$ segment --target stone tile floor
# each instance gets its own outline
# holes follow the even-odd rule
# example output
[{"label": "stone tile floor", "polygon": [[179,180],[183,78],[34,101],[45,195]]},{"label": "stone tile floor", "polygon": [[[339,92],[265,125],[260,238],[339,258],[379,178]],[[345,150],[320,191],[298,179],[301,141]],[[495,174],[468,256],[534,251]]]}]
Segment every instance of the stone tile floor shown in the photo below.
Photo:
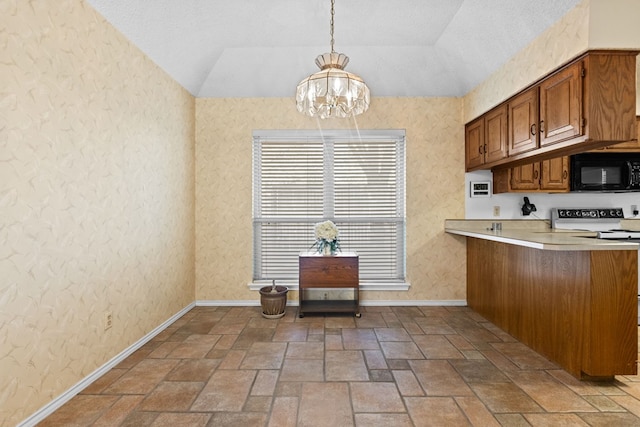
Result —
[{"label": "stone tile floor", "polygon": [[288,307],[286,316],[276,321],[262,318],[259,307],[196,307],[43,421],[40,426],[355,426],[640,426],[640,376],[617,376],[613,383],[581,382],[465,307],[362,307],[362,318],[344,315],[296,317],[296,307]]}]

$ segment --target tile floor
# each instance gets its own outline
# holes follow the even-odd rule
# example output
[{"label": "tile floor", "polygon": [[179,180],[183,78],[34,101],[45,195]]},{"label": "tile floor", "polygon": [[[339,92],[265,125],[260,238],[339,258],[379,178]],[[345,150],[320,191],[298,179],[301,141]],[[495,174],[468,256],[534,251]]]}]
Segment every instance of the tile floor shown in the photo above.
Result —
[{"label": "tile floor", "polygon": [[44,426],[359,426],[640,426],[640,377],[618,376],[613,383],[581,382],[465,307],[363,307],[361,319],[346,315],[296,317],[296,307],[288,307],[286,316],[275,321],[262,318],[259,307],[196,307],[42,422]]}]

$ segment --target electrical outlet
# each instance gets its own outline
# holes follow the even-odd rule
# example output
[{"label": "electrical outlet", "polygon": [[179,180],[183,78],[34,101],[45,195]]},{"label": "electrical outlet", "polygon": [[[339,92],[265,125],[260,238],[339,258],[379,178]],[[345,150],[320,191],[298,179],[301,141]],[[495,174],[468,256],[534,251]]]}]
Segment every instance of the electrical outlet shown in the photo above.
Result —
[{"label": "electrical outlet", "polygon": [[500,216],[500,206],[493,206],[493,216],[496,217]]},{"label": "electrical outlet", "polygon": [[112,312],[108,311],[106,311],[105,313],[104,311],[104,316],[103,320],[104,326],[104,330],[107,330],[112,327],[113,323],[113,321]]},{"label": "electrical outlet", "polygon": [[631,205],[631,208],[632,214],[634,217],[638,215],[638,210],[637,205]]},{"label": "electrical outlet", "polygon": [[328,294],[326,291],[323,296],[323,299],[326,300],[328,299]]}]

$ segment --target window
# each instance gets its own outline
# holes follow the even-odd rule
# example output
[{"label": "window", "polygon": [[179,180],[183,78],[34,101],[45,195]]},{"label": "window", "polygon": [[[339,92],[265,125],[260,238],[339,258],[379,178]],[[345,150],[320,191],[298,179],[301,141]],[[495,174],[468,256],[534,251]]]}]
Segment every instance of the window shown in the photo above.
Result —
[{"label": "window", "polygon": [[253,223],[254,281],[277,279],[295,281],[298,277],[298,253],[309,249],[314,242],[314,224],[327,219],[334,221],[340,232],[340,243],[342,251],[356,251],[360,257],[360,281],[372,283],[399,283],[405,281],[405,142],[404,131],[255,131],[253,141]]}]

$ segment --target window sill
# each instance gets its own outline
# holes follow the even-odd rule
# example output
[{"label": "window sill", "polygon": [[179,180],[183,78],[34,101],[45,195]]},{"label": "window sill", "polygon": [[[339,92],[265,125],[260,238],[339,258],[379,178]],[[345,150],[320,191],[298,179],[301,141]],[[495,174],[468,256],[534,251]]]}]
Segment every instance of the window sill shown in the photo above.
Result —
[{"label": "window sill", "polygon": [[[361,291],[408,291],[411,285],[407,282],[401,282],[397,283],[393,282],[386,283],[370,282],[360,282],[359,289]],[[296,291],[300,288],[297,281],[276,281],[277,286],[285,286],[289,289],[287,290]],[[252,282],[248,284],[249,289],[253,291],[257,291],[266,286],[271,286],[271,281],[259,281],[257,282]]]}]

